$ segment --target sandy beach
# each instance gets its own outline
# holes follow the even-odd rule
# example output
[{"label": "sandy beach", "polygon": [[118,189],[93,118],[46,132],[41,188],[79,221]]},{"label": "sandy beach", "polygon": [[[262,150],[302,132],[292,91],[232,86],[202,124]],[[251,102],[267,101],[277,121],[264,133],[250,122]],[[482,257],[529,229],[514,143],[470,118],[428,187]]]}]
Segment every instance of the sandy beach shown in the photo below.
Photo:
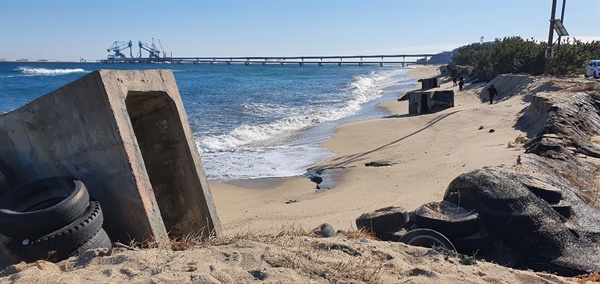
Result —
[{"label": "sandy beach", "polygon": [[[335,228],[344,230],[355,228],[355,219],[363,213],[387,206],[399,206],[412,210],[427,202],[441,200],[448,183],[460,174],[488,166],[513,166],[523,148],[508,148],[506,144],[524,133],[513,128],[518,114],[527,104],[520,98],[513,98],[491,105],[481,101],[482,85],[469,85],[461,92],[449,82],[443,82],[440,87],[455,90],[455,107],[435,113],[416,116],[408,114],[408,101],[391,101],[380,104],[390,115],[377,119],[347,123],[338,127],[331,139],[321,144],[335,154],[312,169],[326,169],[332,175],[333,187],[316,190],[316,184],[305,177],[275,178],[210,184],[220,220],[224,230],[249,230],[275,231],[290,225],[311,229],[323,223],[329,223]],[[439,76],[438,66],[418,66],[408,73],[415,81],[415,88],[421,87],[418,79]],[[384,162],[390,166],[374,167],[364,166],[370,162]]]},{"label": "sandy beach", "polygon": [[[113,249],[95,249],[56,263],[40,260],[33,263],[20,262],[0,272],[0,283],[400,283],[596,283],[600,276],[597,272],[576,278],[567,278],[548,273],[512,269],[485,260],[441,250],[410,246],[403,243],[383,241],[356,229],[355,220],[363,213],[390,206],[400,206],[410,211],[429,201],[441,201],[448,184],[461,174],[486,167],[516,168],[517,156],[523,153],[522,144],[509,147],[509,142],[527,134],[514,127],[522,110],[529,105],[524,95],[532,90],[526,90],[490,105],[482,84],[470,84],[461,92],[449,82],[443,82],[441,87],[455,90],[455,106],[432,114],[408,115],[408,102],[393,100],[380,105],[390,114],[381,118],[342,124],[323,145],[334,155],[309,170],[322,172],[325,179],[319,186],[305,176],[236,181],[225,183],[210,183],[211,190],[223,231],[223,235],[202,241],[192,238],[172,241],[167,244],[115,244]],[[411,70],[410,74],[415,80],[438,75],[438,66],[422,66]],[[337,232],[334,237],[324,237],[312,230],[324,223],[330,223]],[[524,131],[537,132],[538,123],[532,123]],[[366,166],[373,162],[381,166]],[[511,88],[509,81],[504,87]]]}]

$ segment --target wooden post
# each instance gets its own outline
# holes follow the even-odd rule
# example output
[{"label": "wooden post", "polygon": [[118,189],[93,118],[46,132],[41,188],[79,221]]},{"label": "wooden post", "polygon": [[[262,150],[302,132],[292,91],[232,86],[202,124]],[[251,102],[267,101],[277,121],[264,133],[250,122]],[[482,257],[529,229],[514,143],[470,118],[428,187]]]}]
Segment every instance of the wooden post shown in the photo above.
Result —
[{"label": "wooden post", "polygon": [[548,47],[546,51],[546,57],[545,72],[546,76],[549,72],[549,70],[552,54],[553,39],[554,29],[554,24],[556,5],[557,0],[553,0],[552,3],[549,32],[548,43]]}]

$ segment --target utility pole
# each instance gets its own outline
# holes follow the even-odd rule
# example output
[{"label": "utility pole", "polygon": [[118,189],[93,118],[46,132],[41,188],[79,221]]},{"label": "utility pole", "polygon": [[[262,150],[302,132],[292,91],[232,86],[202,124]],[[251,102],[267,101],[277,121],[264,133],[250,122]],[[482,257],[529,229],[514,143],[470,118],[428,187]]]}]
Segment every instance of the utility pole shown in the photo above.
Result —
[{"label": "utility pole", "polygon": [[554,30],[554,24],[556,5],[557,0],[553,0],[552,3],[551,15],[550,20],[550,24],[548,42],[548,47],[545,54],[546,58],[545,72],[546,76],[549,72],[550,63],[552,55],[553,38]]},{"label": "utility pole", "polygon": [[[561,22],[564,26],[564,16],[565,10],[566,0],[563,0],[562,6],[561,17]],[[562,37],[559,33],[558,38],[557,53],[560,49],[561,41],[561,37]]]}]

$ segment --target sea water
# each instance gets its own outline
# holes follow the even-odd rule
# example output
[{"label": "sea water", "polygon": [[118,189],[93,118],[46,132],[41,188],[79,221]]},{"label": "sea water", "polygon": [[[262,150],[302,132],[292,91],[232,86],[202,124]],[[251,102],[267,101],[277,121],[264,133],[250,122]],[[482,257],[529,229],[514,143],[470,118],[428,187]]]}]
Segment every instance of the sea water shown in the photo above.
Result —
[{"label": "sea water", "polygon": [[20,107],[48,93],[97,69],[169,69],[173,71],[196,143],[202,155],[202,160],[208,179],[212,181],[222,181],[268,177],[281,177],[301,175],[310,167],[333,155],[327,150],[318,144],[329,138],[337,125],[344,122],[385,116],[384,112],[376,107],[379,102],[398,99],[398,93],[413,86],[415,80],[407,76],[408,67],[392,66],[381,66],[253,65],[150,64],[53,63],[48,62],[0,62],[0,112],[10,111]]}]

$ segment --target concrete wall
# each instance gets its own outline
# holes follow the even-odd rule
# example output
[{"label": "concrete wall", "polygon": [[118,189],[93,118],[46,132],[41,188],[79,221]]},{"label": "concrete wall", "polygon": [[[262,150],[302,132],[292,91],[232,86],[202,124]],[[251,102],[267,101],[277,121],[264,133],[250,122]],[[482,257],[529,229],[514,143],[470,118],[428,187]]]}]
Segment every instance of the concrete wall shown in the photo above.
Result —
[{"label": "concrete wall", "polygon": [[202,233],[206,236],[210,231],[220,234],[220,225],[201,161],[173,75],[170,70],[121,71],[115,70],[97,70],[18,109],[0,116],[0,158],[10,165],[15,172],[17,185],[48,177],[60,175],[70,175],[82,180],[87,187],[91,196],[101,203],[105,219],[104,228],[113,240],[127,241],[134,239],[139,241],[153,238],[161,242],[168,241],[168,233],[173,237]]},{"label": "concrete wall", "polygon": [[407,93],[403,98],[407,97],[409,102],[409,114],[422,114],[434,112],[449,108],[454,106],[454,94],[453,90],[444,90],[442,91],[415,91]]}]

